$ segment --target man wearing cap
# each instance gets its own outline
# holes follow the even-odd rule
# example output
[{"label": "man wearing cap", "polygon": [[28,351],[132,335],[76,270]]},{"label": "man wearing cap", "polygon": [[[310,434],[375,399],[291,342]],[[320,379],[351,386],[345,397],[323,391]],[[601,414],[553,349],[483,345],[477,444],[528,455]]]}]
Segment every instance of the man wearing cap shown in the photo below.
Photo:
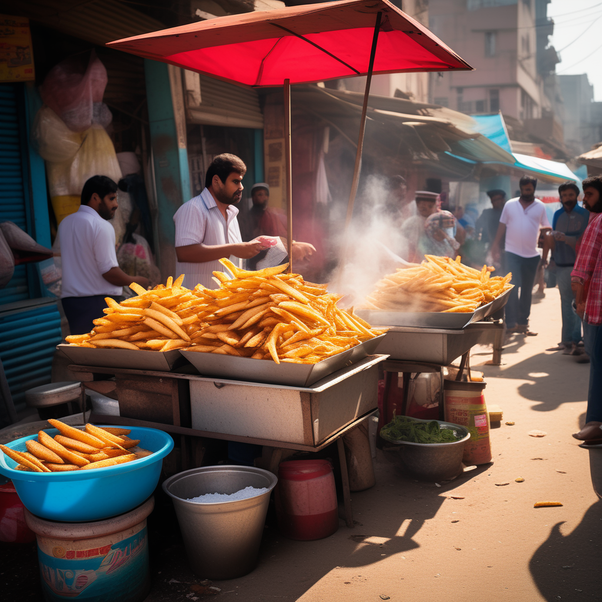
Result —
[{"label": "man wearing cap", "polygon": [[247,214],[244,218],[239,218],[243,240],[251,240],[261,235],[274,236],[287,236],[285,217],[279,215],[268,207],[270,190],[268,184],[263,182],[252,185],[251,192],[252,205]]},{"label": "man wearing cap", "polygon": [[420,262],[421,258],[418,246],[421,235],[424,233],[424,226],[428,217],[437,211],[436,205],[438,194],[428,191],[417,191],[415,197],[416,215],[407,219],[403,224],[401,228],[401,232],[407,244],[407,250],[405,259],[411,262]]},{"label": "man wearing cap", "polygon": [[[504,190],[498,189],[493,189],[486,192],[490,200],[492,207],[483,210],[476,223],[476,235],[485,246],[485,250],[489,251],[497,233],[503,209],[506,203],[506,194]],[[496,275],[506,275],[505,262],[505,235],[500,242],[500,259],[499,264],[496,268]]]},{"label": "man wearing cap", "polygon": [[[239,219],[243,240],[252,240],[260,236],[269,236],[282,238],[282,247],[286,247],[287,231],[285,217],[268,207],[270,189],[267,183],[255,183],[251,189],[252,206],[244,217],[240,216]],[[292,250],[294,264],[305,260],[316,252],[315,247],[309,243],[293,241]],[[257,263],[265,259],[267,251],[262,251],[249,261],[249,269],[256,269]]]},{"label": "man wearing cap", "polygon": [[509,200],[503,208],[497,233],[490,250],[494,260],[500,261],[502,240],[505,236],[505,247],[507,268],[512,274],[511,282],[514,286],[509,297],[505,310],[507,332],[532,336],[538,334],[530,330],[528,325],[532,299],[532,291],[538,266],[540,262],[540,256],[537,245],[541,228],[551,228],[546,213],[545,206],[541,200],[534,198],[537,180],[530,176],[523,176],[519,181],[520,196]]}]

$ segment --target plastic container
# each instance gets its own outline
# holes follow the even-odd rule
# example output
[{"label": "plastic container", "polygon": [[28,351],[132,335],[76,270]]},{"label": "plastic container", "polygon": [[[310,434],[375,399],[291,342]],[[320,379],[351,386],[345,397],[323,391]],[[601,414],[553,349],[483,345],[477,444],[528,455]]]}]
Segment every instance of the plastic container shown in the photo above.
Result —
[{"label": "plastic container", "polygon": [[[173,449],[174,443],[170,435],[160,430],[140,427],[126,427],[131,429],[130,438],[141,440],[140,446],[154,454],[124,464],[92,470],[49,473],[39,473],[15,470],[16,462],[0,453],[0,473],[11,479],[18,494],[25,507],[34,515],[51,521],[82,522],[100,520],[120,515],[137,507],[152,494],[159,480],[163,458]],[[19,451],[26,451],[25,441],[36,438],[35,434],[10,442],[7,446]],[[58,433],[57,429],[44,429],[51,437]]]},{"label": "plastic container", "polygon": [[492,456],[490,438],[490,421],[483,393],[486,383],[482,382],[462,382],[446,380],[444,384],[445,392],[445,420],[468,427],[471,436],[464,449],[463,462],[467,465],[478,465],[491,462]]},{"label": "plastic container", "polygon": [[[245,575],[253,570],[256,564],[271,492],[277,482],[276,476],[265,470],[253,467],[223,465],[195,468],[175,475],[163,482],[163,489],[172,498],[190,565],[194,573],[201,577],[217,580],[232,579]],[[256,488],[267,488],[266,492],[244,500],[210,503],[192,502],[188,499],[209,493],[233,494],[249,486]]]},{"label": "plastic container", "polygon": [[42,586],[45,602],[57,602],[75,598],[89,602],[140,602],[146,598],[150,590],[150,581],[147,524],[147,518],[154,508],[154,498],[151,497],[139,507],[112,519],[88,523],[59,523],[43,520],[26,511],[27,524],[36,533]]},{"label": "plastic container", "polygon": [[334,477],[331,464],[326,460],[298,460],[283,462],[279,465],[279,483],[275,493],[276,507],[279,531],[288,538],[298,540],[315,540],[327,537],[336,532],[339,524],[338,515],[338,507]]},{"label": "plastic container", "polygon": [[25,508],[18,495],[12,483],[9,481],[0,485],[0,542],[9,543],[27,543],[35,540],[35,534],[28,528],[25,518]]}]

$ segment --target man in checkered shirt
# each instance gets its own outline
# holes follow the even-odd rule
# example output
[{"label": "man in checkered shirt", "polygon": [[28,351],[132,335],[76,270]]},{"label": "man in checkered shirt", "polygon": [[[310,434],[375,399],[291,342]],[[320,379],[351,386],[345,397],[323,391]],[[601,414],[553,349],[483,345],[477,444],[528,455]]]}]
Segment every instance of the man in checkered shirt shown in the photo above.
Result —
[{"label": "man in checkered shirt", "polygon": [[573,271],[571,275],[572,288],[575,295],[577,313],[583,320],[585,350],[590,355],[590,377],[585,427],[579,433],[573,434],[575,438],[588,441],[602,440],[602,371],[602,201],[602,176],[596,176],[583,180],[584,205],[591,213],[588,225],[583,236]]}]

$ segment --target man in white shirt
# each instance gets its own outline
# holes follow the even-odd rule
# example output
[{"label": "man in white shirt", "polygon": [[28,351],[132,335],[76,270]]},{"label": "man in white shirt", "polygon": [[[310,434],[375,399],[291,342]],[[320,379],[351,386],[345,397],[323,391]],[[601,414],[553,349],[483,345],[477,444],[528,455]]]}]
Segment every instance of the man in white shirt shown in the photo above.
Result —
[{"label": "man in white shirt", "polygon": [[246,171],[246,166],[240,158],[231,154],[221,154],[216,157],[207,170],[205,188],[202,193],[182,205],[174,215],[175,228],[176,266],[176,275],[185,274],[184,287],[193,288],[199,283],[208,288],[217,288],[212,278],[213,271],[224,271],[224,267],[219,263],[219,259],[232,257],[246,259],[253,257],[266,247],[258,239],[243,243],[237,219],[238,209],[234,206],[241,201],[243,187],[242,179]]},{"label": "man in white shirt", "polygon": [[506,332],[533,336],[537,334],[529,330],[528,323],[531,306],[533,288],[540,257],[537,245],[540,228],[551,228],[546,213],[545,206],[535,195],[537,180],[529,176],[523,176],[519,181],[520,196],[509,200],[503,208],[497,233],[491,249],[494,260],[499,260],[500,252],[500,243],[505,234],[506,268],[512,275],[511,282],[514,286],[506,306]]},{"label": "man in white shirt", "polygon": [[97,175],[87,180],[81,192],[81,204],[77,212],[66,217],[59,226],[58,233],[60,242],[62,269],[62,285],[61,300],[69,325],[71,334],[81,334],[89,332],[93,327],[93,320],[102,316],[105,305],[104,296],[119,297],[123,294],[123,287],[135,282],[144,287],[148,287],[149,282],[147,278],[129,276],[118,267],[115,248],[115,232],[113,226],[108,222],[115,214],[118,207],[117,196],[118,185],[109,177]]}]

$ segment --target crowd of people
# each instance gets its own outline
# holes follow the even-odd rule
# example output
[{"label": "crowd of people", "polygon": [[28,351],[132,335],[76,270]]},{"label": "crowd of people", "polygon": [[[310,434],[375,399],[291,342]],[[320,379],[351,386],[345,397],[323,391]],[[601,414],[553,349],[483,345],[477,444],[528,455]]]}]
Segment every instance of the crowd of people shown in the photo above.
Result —
[{"label": "crowd of people", "polygon": [[[508,336],[536,336],[529,326],[533,290],[539,268],[554,270],[560,293],[562,323],[561,340],[556,348],[565,354],[578,356],[578,361],[591,361],[586,426],[574,437],[588,442],[602,440],[602,222],[602,176],[583,180],[583,208],[577,203],[581,191],[573,181],[559,186],[560,207],[549,224],[544,205],[536,196],[537,179],[529,176],[521,177],[519,195],[507,201],[504,190],[491,190],[487,193],[492,205],[478,216],[472,211],[441,208],[439,194],[419,190],[411,201],[407,199],[407,184],[400,175],[391,180],[391,201],[385,209],[392,224],[401,233],[405,246],[398,255],[412,262],[419,262],[427,254],[454,257],[472,240],[479,243],[481,265],[484,256],[490,256],[501,274],[512,272],[512,289],[505,311],[505,323]],[[281,216],[269,209],[269,185],[260,182],[252,187],[252,205],[243,222],[239,225],[237,204],[241,202],[246,165],[235,155],[223,154],[215,158],[207,171],[205,187],[201,194],[182,205],[174,215],[176,262],[175,273],[185,275],[184,286],[193,287],[199,283],[213,289],[212,272],[223,268],[218,259],[229,257],[257,261],[277,243],[283,251],[277,262],[286,261],[286,228]],[[105,296],[121,297],[122,287],[133,281],[144,287],[149,285],[147,278],[127,276],[119,267],[115,253],[115,234],[109,222],[117,208],[117,184],[105,176],[93,176],[83,187],[80,210],[63,220],[59,228],[63,269],[62,303],[72,334],[81,334],[93,329],[93,319],[102,314]],[[293,259],[300,260],[316,252],[309,243],[292,242]],[[541,254],[537,245],[544,234]]]}]

